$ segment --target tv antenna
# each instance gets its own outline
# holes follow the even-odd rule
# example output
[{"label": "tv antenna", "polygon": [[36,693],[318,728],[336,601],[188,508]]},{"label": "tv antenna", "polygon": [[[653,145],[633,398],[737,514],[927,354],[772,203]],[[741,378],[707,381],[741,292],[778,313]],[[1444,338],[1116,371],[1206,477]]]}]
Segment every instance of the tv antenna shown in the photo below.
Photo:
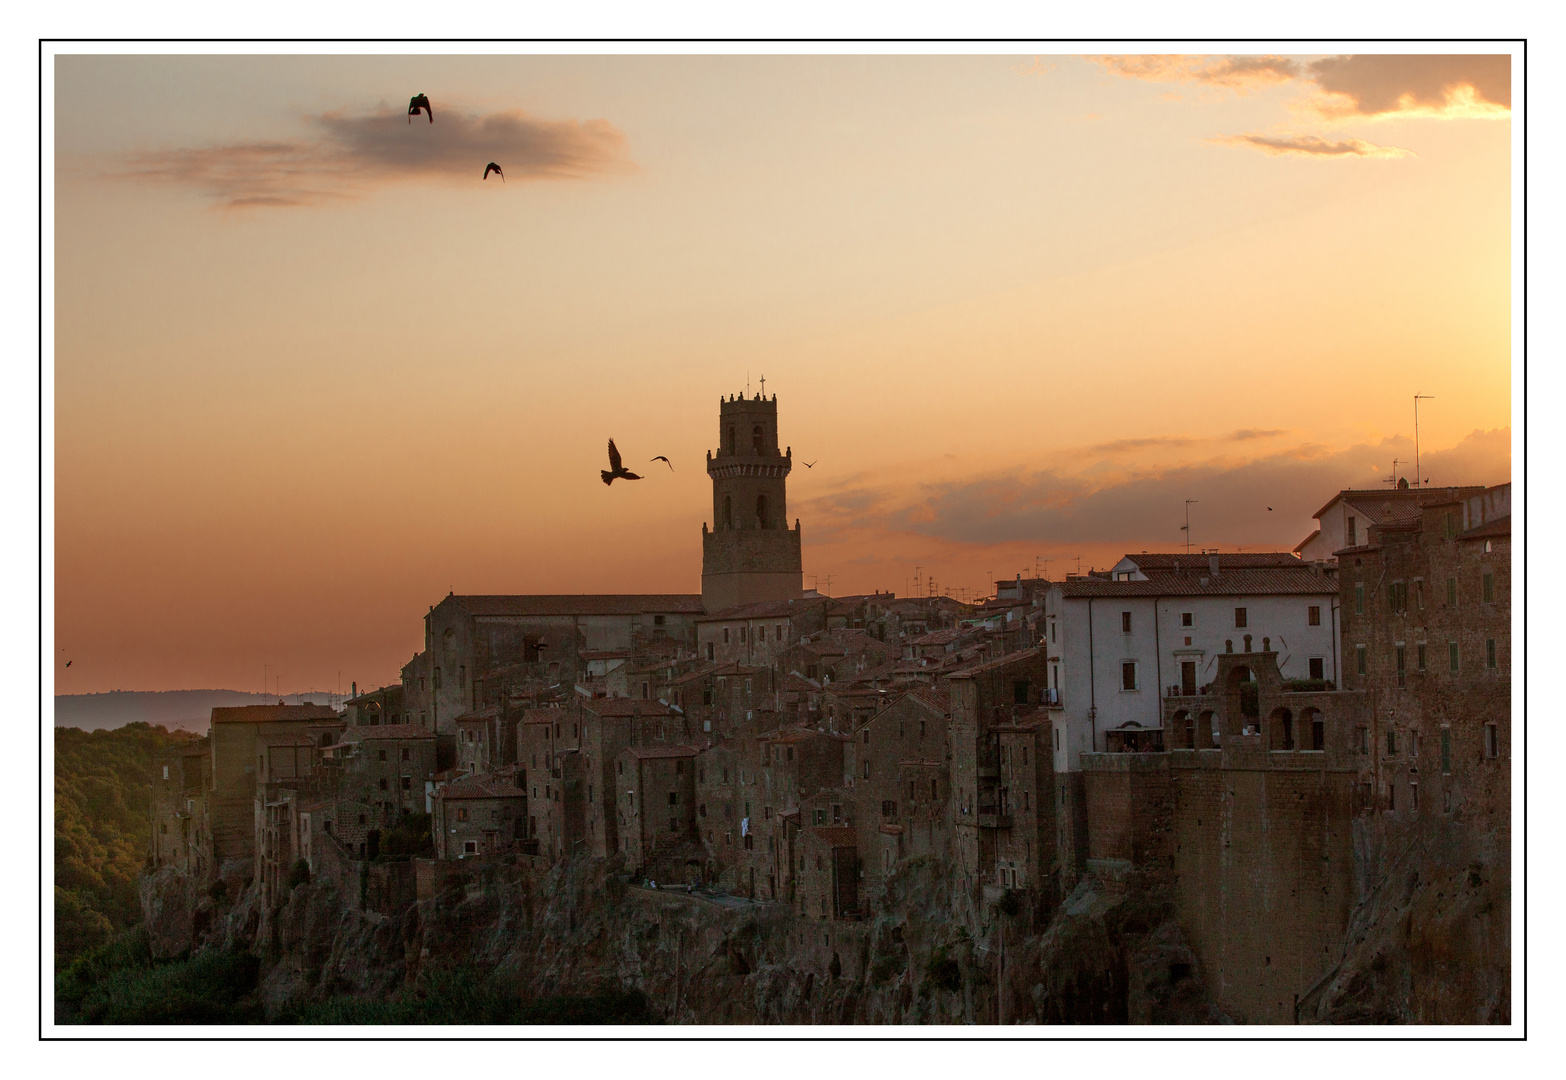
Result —
[{"label": "tv antenna", "polygon": [[1422,487],[1425,481],[1420,471],[1419,460],[1419,437],[1418,404],[1419,400],[1434,400],[1434,395],[1423,395],[1416,392],[1414,399],[1415,436],[1416,450],[1416,487]]},{"label": "tv antenna", "polygon": [[1186,533],[1185,544],[1187,555],[1189,552],[1190,547],[1189,514],[1189,506],[1200,501],[1193,499],[1185,499],[1185,523],[1180,529]]},{"label": "tv antenna", "polygon": [[1395,458],[1392,461],[1392,472],[1390,477],[1384,481],[1396,488],[1398,479],[1397,474],[1397,467],[1399,463],[1399,459]]}]

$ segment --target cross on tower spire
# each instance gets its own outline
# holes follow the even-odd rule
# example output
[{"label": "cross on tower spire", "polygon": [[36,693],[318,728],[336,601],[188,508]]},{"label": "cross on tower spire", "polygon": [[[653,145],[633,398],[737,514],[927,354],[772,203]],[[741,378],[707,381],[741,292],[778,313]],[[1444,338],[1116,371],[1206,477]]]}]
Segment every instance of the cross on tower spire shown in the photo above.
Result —
[{"label": "cross on tower spire", "polygon": [[765,379],[764,374],[760,378],[760,389],[763,400],[765,400]]}]

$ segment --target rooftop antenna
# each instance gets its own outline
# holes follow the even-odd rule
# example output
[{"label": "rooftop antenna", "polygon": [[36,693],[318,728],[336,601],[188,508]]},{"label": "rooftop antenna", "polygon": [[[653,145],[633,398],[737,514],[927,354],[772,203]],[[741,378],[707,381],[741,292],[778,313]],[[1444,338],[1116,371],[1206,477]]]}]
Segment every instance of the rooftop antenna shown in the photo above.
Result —
[{"label": "rooftop antenna", "polygon": [[1390,477],[1384,481],[1396,488],[1398,479],[1397,474],[1397,468],[1400,459],[1394,458],[1392,461],[1392,472]]},{"label": "rooftop antenna", "polygon": [[1419,400],[1433,400],[1435,396],[1416,393],[1414,399],[1415,438],[1416,446],[1416,488],[1427,482],[1422,476],[1419,464],[1419,439],[1418,406]]},{"label": "rooftop antenna", "polygon": [[1190,544],[1189,519],[1189,506],[1200,501],[1193,499],[1185,499],[1185,524],[1180,528],[1187,534],[1185,540],[1186,553],[1189,554]]}]

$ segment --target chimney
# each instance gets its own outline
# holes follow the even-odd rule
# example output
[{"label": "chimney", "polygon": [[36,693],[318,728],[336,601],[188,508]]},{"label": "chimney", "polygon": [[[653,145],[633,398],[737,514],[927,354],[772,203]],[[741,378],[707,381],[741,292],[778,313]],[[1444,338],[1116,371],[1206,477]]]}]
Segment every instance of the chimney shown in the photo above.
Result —
[{"label": "chimney", "polygon": [[1216,553],[1209,554],[1209,569],[1210,575],[1215,577],[1220,575],[1219,555]]}]

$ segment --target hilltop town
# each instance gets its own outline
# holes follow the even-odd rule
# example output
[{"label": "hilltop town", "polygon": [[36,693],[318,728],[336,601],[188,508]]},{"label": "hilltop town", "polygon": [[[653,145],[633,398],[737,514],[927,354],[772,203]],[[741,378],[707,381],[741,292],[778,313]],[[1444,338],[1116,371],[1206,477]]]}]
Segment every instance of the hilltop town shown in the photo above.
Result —
[{"label": "hilltop town", "polygon": [[[937,867],[952,883],[945,917],[982,938],[998,910],[1032,912],[1041,926],[1075,895],[1157,890],[1167,898],[1195,963],[1167,978],[1197,977],[1223,1017],[1256,1024],[1342,1017],[1344,959],[1368,934],[1382,900],[1435,855],[1475,877],[1510,879],[1510,485],[1322,491],[1317,529],[1291,551],[1129,553],[1107,571],[996,581],[993,597],[970,605],[942,595],[823,595],[802,587],[802,522],[787,517],[791,448],[780,447],[777,397],[722,398],[699,594],[446,595],[424,613],[423,644],[394,685],[356,692],[342,706],[273,704],[212,710],[210,734],[160,764],[149,863],[206,883],[242,870],[264,921],[301,881],[332,881],[346,908],[387,918],[432,901],[456,876],[497,864],[536,876],[588,860],[631,887],[766,911],[825,928],[835,965],[860,963],[830,935],[888,910],[894,878],[913,864]],[[1495,961],[1509,971],[1509,936]]]}]

